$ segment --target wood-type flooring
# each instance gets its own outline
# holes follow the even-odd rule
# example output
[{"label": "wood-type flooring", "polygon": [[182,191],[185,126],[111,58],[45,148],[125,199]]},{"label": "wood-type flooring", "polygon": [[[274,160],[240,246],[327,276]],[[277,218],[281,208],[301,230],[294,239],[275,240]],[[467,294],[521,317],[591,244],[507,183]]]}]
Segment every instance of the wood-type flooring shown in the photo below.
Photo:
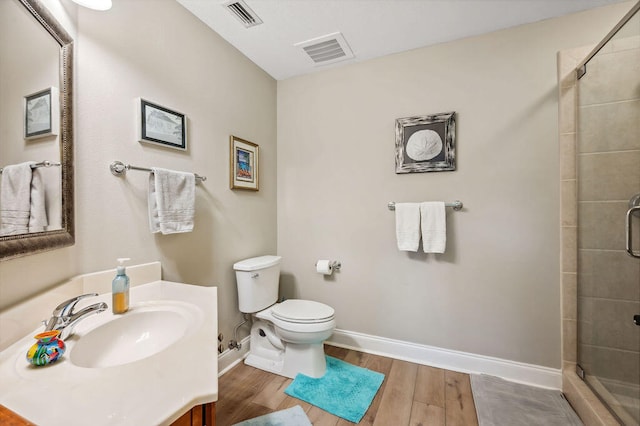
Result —
[{"label": "wood-type flooring", "polygon": [[[385,374],[385,380],[364,417],[358,425],[389,426],[477,426],[478,422],[472,394],[469,375],[371,354],[325,345],[326,354],[353,364]],[[314,426],[348,426],[354,424],[288,395],[283,392],[292,380],[239,363],[219,379],[219,397],[216,407],[216,426],[227,426],[269,413],[299,405],[303,408]]]}]

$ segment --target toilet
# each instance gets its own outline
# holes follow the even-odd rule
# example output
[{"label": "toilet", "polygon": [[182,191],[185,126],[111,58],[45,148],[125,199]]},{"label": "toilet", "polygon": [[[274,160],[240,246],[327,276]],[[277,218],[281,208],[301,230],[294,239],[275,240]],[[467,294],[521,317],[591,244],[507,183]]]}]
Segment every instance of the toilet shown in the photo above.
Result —
[{"label": "toilet", "polygon": [[236,275],[240,311],[252,315],[249,355],[245,359],[245,364],[286,377],[293,378],[299,373],[315,378],[322,377],[326,370],[323,342],[330,337],[335,328],[334,309],[327,305],[314,301],[298,299],[291,299],[278,303],[279,278],[281,257],[268,255],[247,259],[233,264]]}]

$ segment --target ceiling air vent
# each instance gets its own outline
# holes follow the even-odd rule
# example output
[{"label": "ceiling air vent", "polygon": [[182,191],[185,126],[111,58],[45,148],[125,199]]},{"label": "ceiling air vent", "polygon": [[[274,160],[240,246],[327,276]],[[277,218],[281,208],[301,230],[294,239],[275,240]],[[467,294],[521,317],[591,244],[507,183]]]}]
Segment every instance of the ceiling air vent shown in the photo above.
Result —
[{"label": "ceiling air vent", "polygon": [[233,0],[223,3],[223,5],[247,28],[251,27],[264,23],[247,4],[242,0]]},{"label": "ceiling air vent", "polygon": [[353,58],[354,56],[346,41],[341,33],[337,32],[328,35],[316,38],[295,44],[296,47],[301,47],[316,65],[323,65]]}]

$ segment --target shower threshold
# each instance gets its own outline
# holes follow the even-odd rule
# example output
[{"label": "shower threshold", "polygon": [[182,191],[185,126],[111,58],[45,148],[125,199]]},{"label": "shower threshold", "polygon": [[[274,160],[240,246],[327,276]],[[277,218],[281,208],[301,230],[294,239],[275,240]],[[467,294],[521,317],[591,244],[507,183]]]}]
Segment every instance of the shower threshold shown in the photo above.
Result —
[{"label": "shower threshold", "polygon": [[616,380],[601,378],[587,374],[585,378],[585,381],[603,401],[625,426],[640,426],[640,386],[630,383]]}]

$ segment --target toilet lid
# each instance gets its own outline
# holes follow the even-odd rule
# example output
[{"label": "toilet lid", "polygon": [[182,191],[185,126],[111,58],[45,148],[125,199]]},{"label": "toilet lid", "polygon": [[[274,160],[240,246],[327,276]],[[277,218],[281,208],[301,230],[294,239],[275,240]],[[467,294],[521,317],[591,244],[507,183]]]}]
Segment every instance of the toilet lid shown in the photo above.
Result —
[{"label": "toilet lid", "polygon": [[334,315],[334,309],[327,305],[313,301],[297,299],[290,299],[275,305],[272,309],[272,314],[274,317],[284,321],[309,323],[326,321],[332,319]]}]

